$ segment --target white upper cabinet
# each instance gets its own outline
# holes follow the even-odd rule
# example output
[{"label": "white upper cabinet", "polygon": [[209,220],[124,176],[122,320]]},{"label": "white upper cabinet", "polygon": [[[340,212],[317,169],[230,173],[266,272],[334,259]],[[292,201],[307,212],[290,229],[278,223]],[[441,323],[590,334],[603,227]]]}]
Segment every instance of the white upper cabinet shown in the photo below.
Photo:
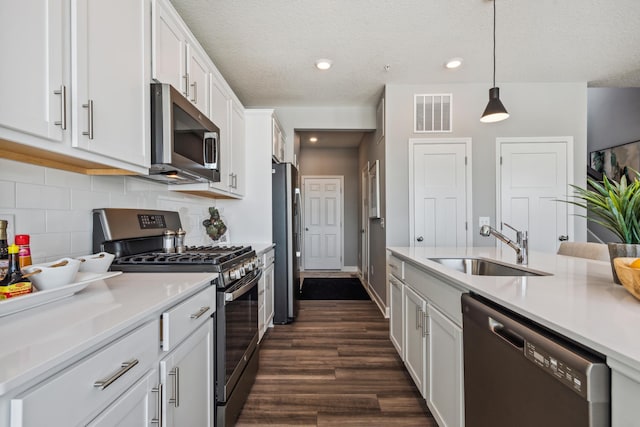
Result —
[{"label": "white upper cabinet", "polygon": [[231,172],[230,170],[232,180],[230,184],[230,191],[235,194],[240,195],[245,195],[246,175],[245,173],[246,165],[245,119],[243,106],[238,102],[231,100],[230,102],[231,118]]},{"label": "white upper cabinet", "polygon": [[230,185],[232,180],[230,173],[230,140],[229,117],[229,97],[223,83],[213,75],[211,86],[211,119],[218,127],[220,131],[219,139],[220,141],[220,182],[212,183],[212,186],[223,191],[228,191]]},{"label": "white upper cabinet", "polygon": [[148,134],[150,41],[150,5],[143,0],[96,3],[85,0],[26,0],[14,2],[3,2],[0,8],[0,37],[5,41],[0,48],[3,63],[13,65],[0,68],[0,157],[91,174],[125,172],[147,173],[150,159]]},{"label": "white upper cabinet", "polygon": [[0,40],[3,40],[0,51],[4,66],[0,67],[0,91],[2,98],[0,105],[0,125],[17,131],[24,132],[53,141],[61,141],[66,138],[70,139],[70,121],[65,119],[69,112],[65,97],[69,95],[69,87],[68,50],[65,45],[66,39],[65,15],[68,11],[68,1],[21,0],[3,2],[0,8]]},{"label": "white upper cabinet", "polygon": [[274,114],[272,121],[272,157],[276,162],[280,163],[285,161],[285,151],[286,137],[282,130],[280,125]]},{"label": "white upper cabinet", "polygon": [[72,60],[75,70],[72,83],[75,89],[72,96],[73,146],[106,156],[127,160],[132,163],[144,166],[149,164],[149,118],[150,80],[149,27],[150,4],[143,0],[114,0],[107,2],[91,2],[87,0],[73,0],[75,11],[72,15]]},{"label": "white upper cabinet", "polygon": [[154,0],[152,6],[153,23],[152,36],[152,78],[158,82],[171,84],[177,89],[204,113],[209,117],[209,84],[211,69],[207,55],[184,24],[174,8],[165,0]]}]

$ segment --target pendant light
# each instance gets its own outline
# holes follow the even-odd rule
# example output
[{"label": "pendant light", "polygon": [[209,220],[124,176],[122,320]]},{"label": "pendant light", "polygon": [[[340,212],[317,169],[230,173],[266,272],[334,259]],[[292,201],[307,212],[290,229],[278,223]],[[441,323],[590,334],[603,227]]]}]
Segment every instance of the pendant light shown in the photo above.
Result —
[{"label": "pendant light", "polygon": [[499,93],[499,88],[495,85],[496,55],[495,56],[496,48],[496,0],[493,0],[493,86],[489,91],[489,101],[480,120],[482,123],[490,123],[504,120],[509,117],[509,114],[500,100]]}]

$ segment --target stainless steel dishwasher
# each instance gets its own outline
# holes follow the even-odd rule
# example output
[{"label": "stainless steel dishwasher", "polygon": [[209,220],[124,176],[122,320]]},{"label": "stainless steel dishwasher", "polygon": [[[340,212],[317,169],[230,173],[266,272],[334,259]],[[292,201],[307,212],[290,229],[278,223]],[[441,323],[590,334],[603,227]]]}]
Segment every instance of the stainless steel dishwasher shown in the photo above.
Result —
[{"label": "stainless steel dishwasher", "polygon": [[506,310],[476,295],[464,294],[462,298],[464,355],[465,427],[573,427],[591,427],[610,426],[610,371],[603,358]]}]

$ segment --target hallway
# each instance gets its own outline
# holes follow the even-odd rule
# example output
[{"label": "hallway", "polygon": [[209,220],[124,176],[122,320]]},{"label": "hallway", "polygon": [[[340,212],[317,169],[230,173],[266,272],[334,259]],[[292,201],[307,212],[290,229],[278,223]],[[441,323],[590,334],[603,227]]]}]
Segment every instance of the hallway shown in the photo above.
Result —
[{"label": "hallway", "polygon": [[257,378],[237,423],[238,426],[274,425],[293,426],[437,426],[388,338],[388,324],[372,301],[308,301],[300,301],[299,318],[292,325],[277,325],[268,332],[261,344],[260,367]]}]

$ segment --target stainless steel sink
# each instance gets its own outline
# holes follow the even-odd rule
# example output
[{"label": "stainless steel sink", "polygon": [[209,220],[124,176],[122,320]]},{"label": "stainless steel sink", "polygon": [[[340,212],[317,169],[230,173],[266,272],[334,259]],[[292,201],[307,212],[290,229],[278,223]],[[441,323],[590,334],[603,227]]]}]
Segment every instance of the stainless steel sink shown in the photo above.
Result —
[{"label": "stainless steel sink", "polygon": [[437,262],[447,267],[466,274],[485,276],[545,276],[551,274],[534,270],[516,267],[486,259],[478,258],[429,258],[429,260]]}]

